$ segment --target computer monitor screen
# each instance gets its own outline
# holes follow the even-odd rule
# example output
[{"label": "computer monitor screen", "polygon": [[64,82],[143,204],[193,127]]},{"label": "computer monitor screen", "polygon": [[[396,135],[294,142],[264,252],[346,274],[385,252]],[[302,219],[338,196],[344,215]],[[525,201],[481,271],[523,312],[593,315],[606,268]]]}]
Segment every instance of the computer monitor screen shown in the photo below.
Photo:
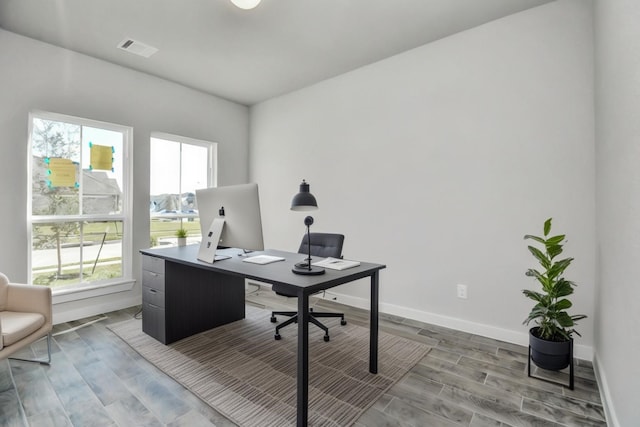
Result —
[{"label": "computer monitor screen", "polygon": [[256,183],[237,185],[209,188],[196,190],[196,200],[202,236],[206,236],[214,219],[221,218],[225,220],[218,246],[223,247],[237,248],[247,250],[264,250],[258,187]]}]

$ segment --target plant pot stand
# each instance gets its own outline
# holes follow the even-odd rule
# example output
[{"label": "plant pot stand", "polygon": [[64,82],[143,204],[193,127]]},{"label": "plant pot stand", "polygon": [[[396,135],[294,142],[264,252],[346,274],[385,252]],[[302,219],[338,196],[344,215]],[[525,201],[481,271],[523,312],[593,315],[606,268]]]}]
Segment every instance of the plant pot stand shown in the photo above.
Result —
[{"label": "plant pot stand", "polygon": [[574,390],[574,367],[573,344],[573,340],[570,340],[569,347],[569,359],[570,357],[569,366],[569,384],[567,385],[562,382],[556,381],[541,377],[532,375],[531,371],[532,357],[532,348],[529,344],[528,351],[528,377],[533,378],[550,383],[555,384],[561,385],[567,387],[571,390]]}]

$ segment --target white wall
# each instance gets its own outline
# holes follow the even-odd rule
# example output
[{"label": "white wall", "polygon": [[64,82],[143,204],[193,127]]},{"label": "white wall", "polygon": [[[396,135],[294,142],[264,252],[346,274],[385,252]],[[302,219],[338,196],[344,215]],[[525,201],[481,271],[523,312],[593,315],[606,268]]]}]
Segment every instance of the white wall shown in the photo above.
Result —
[{"label": "white wall", "polygon": [[599,374],[601,387],[609,409],[609,423],[613,426],[640,426],[640,365],[634,362],[640,351],[640,260],[640,4],[637,0],[595,1],[596,31],[596,105],[597,175],[597,219],[599,260],[596,329],[596,347],[595,365]]},{"label": "white wall", "polygon": [[[29,248],[25,223],[26,214],[28,111],[43,110],[131,126],[134,128],[133,153],[135,166],[133,170],[134,204],[134,276],[139,277],[139,249],[149,246],[148,194],[149,188],[149,138],[152,131],[168,133],[217,142],[219,163],[218,183],[222,185],[248,182],[248,108],[222,99],[211,96],[147,75],[0,30],[0,161],[0,199],[2,203],[0,226],[0,270],[14,281],[27,281],[27,255]],[[69,314],[80,316],[132,305],[140,301],[141,292],[138,284],[133,291],[54,306],[54,319],[68,318]]]},{"label": "white wall", "polygon": [[[545,218],[554,217],[554,231],[567,233],[566,255],[576,257],[566,276],[580,284],[574,298],[575,312],[590,315],[579,326],[577,356],[592,358],[595,254],[592,18],[590,3],[572,0],[550,3],[435,42],[290,94],[251,107],[250,180],[260,183],[266,246],[295,249],[303,232],[303,215],[287,209],[301,179],[308,179],[320,205],[313,230],[345,232],[345,257],[387,264],[381,276],[381,310],[525,344],[527,328],[521,324],[532,305],[520,292],[536,284],[523,273],[535,264],[522,237],[527,233],[540,234]],[[339,300],[360,305],[368,298],[366,284],[338,287]],[[456,299],[457,283],[468,284],[468,300]]]}]

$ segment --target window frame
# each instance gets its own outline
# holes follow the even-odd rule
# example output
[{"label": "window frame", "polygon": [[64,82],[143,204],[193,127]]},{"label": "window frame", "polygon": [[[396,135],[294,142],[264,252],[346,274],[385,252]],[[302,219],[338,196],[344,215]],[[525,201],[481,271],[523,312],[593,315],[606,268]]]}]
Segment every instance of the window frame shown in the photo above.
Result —
[{"label": "window frame", "polygon": [[[45,111],[34,110],[29,112],[28,131],[28,158],[27,172],[28,176],[27,203],[27,229],[29,245],[27,264],[29,283],[33,283],[32,267],[33,257],[33,225],[56,222],[109,221],[121,221],[123,228],[121,270],[121,277],[88,283],[81,281],[77,284],[58,289],[52,286],[53,303],[66,302],[130,290],[136,285],[133,273],[133,179],[132,175],[133,169],[132,158],[133,127]],[[94,214],[58,215],[33,215],[33,125],[35,119],[63,122],[75,125],[102,129],[123,134],[122,170],[122,208],[120,213],[114,214]]]},{"label": "window frame", "polygon": [[[164,140],[181,144],[181,152],[184,144],[197,146],[206,148],[208,153],[207,164],[207,183],[206,187],[217,187],[217,177],[218,143],[216,142],[198,139],[172,134],[161,132],[151,132],[149,141],[150,147],[149,154],[151,157],[152,143],[152,139]],[[153,218],[162,218],[174,220],[179,220],[182,224],[182,220],[192,218],[199,218],[197,213],[185,213],[179,212],[154,216],[150,211],[149,215],[150,227],[150,240],[151,238],[151,222]],[[149,197],[153,196],[149,186]],[[180,192],[182,192],[182,182],[180,182]],[[182,170],[180,170],[180,176],[182,176]],[[152,179],[150,174],[149,179]],[[181,162],[180,167],[182,168]]]}]

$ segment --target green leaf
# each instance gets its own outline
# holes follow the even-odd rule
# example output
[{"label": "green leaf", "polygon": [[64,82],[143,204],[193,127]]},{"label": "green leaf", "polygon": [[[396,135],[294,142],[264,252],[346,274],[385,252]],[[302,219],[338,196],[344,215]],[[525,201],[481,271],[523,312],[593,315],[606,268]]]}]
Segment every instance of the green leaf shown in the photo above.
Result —
[{"label": "green leaf", "polygon": [[562,260],[554,262],[548,270],[547,275],[551,280],[561,275],[565,270],[570,265],[574,258],[567,258]]},{"label": "green leaf", "polygon": [[531,311],[523,323],[524,324],[528,324],[533,320],[540,319],[544,319],[547,315],[547,310],[543,307],[536,305]]},{"label": "green leaf", "polygon": [[538,302],[544,302],[545,295],[534,291],[527,290],[523,290],[523,293],[529,298]]},{"label": "green leaf", "polygon": [[549,234],[551,227],[552,218],[549,218],[545,221],[544,226],[544,235],[545,237]]},{"label": "green leaf", "polygon": [[555,310],[565,310],[571,307],[572,305],[572,303],[567,299],[562,299],[555,304],[554,307]]},{"label": "green leaf", "polygon": [[563,278],[556,282],[553,291],[552,298],[559,298],[567,296],[572,294],[573,292],[572,282],[564,280]]},{"label": "green leaf", "polygon": [[562,253],[563,249],[562,250],[562,245],[550,245],[552,246],[547,246],[546,249],[548,255],[551,260],[555,258],[557,256]]},{"label": "green leaf", "polygon": [[551,300],[555,298],[555,288],[556,282],[547,278],[545,283],[543,283],[543,289],[546,294],[548,294],[549,299]]},{"label": "green leaf", "polygon": [[528,246],[529,250],[532,254],[539,262],[545,269],[547,269],[551,266],[551,262],[550,261],[544,253],[537,248],[536,248],[532,246]]},{"label": "green leaf", "polygon": [[556,235],[558,236],[554,236],[547,239],[546,242],[549,245],[557,245],[561,243],[565,240],[565,235]]},{"label": "green leaf", "polygon": [[560,326],[566,328],[570,327],[574,325],[574,321],[573,320],[566,312],[559,312],[556,317],[556,320]]},{"label": "green leaf", "polygon": [[525,272],[526,276],[530,277],[534,277],[540,282],[543,287],[546,287],[548,283],[548,278],[536,270],[534,269],[530,269]]},{"label": "green leaf", "polygon": [[527,239],[531,239],[536,241],[542,244],[545,244],[545,240],[542,238],[537,236],[529,235],[525,235],[524,237],[525,241]]}]

